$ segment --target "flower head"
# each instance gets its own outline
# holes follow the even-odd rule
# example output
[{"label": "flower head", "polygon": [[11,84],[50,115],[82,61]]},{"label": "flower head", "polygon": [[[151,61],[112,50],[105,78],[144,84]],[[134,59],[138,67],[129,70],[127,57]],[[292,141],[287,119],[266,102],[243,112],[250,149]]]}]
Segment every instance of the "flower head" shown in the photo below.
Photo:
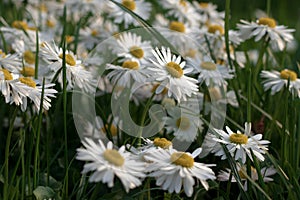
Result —
[{"label": "flower head", "polygon": [[276,44],[281,51],[285,48],[286,44],[292,41],[293,37],[291,33],[295,31],[294,29],[287,29],[286,26],[281,25],[277,25],[275,20],[271,18],[265,17],[261,18],[260,18],[255,22],[248,22],[244,20],[241,20],[241,24],[237,25],[240,31],[240,34],[243,39],[248,39],[254,37],[256,42],[257,41],[261,40],[263,37],[267,37],[264,39],[270,39],[271,43]]},{"label": "flower head", "polygon": [[157,47],[155,50],[151,51],[156,59],[151,61],[154,65],[154,67],[148,69],[154,72],[151,78],[152,78],[156,81],[160,82],[160,86],[156,89],[156,93],[162,92],[165,87],[168,89],[168,95],[169,97],[173,96],[179,102],[181,99],[186,100],[186,96],[191,96],[192,94],[196,94],[198,90],[198,86],[196,85],[197,81],[196,79],[184,75],[190,72],[190,70],[184,69],[185,65],[185,61],[181,61],[181,56],[172,55],[169,48],[162,47],[160,51]]},{"label": "flower head", "polygon": [[162,189],[166,190],[170,193],[174,192],[179,193],[183,185],[184,193],[189,197],[193,194],[193,187],[195,183],[194,177],[198,179],[206,190],[208,190],[209,186],[206,180],[211,179],[211,180],[215,179],[214,172],[208,167],[215,166],[197,162],[193,159],[201,152],[200,148],[195,150],[192,154],[189,153],[176,151],[175,149],[162,149],[160,148],[155,150],[147,152],[144,156],[146,160],[150,162],[147,168],[147,171],[152,172],[148,175],[151,177],[155,177],[157,185],[162,187]]},{"label": "flower head", "polygon": [[[263,154],[265,154],[268,149],[266,144],[270,143],[270,142],[266,140],[262,140],[262,134],[257,134],[253,136],[251,136],[251,123],[245,123],[245,133],[240,133],[242,132],[238,131],[235,134],[230,128],[226,126],[227,134],[224,130],[215,129],[215,132],[219,135],[214,137],[214,140],[222,144],[224,144],[231,155],[235,160],[241,160],[242,164],[246,162],[246,157],[248,156],[252,161],[253,159],[251,154],[251,150],[253,153],[259,161],[264,161],[264,157]],[[221,158],[224,159],[226,158],[225,152],[222,153],[224,153]],[[215,152],[221,152],[215,150]]]},{"label": "flower head", "polygon": [[145,164],[137,159],[136,156],[125,150],[125,146],[123,146],[118,150],[113,148],[112,142],[108,142],[106,147],[100,139],[96,144],[92,139],[86,138],[86,140],[82,142],[85,148],[78,148],[77,151],[78,152],[76,158],[79,160],[90,162],[85,164],[82,173],[93,172],[88,181],[97,182],[102,181],[103,183],[107,183],[109,187],[114,187],[114,177],[115,175],[119,178],[127,192],[132,189],[141,185],[141,178],[145,177],[144,170],[145,172]]},{"label": "flower head", "polygon": [[294,95],[300,98],[300,80],[297,75],[297,73],[293,71],[288,69],[284,69],[279,72],[274,70],[272,71],[265,71],[265,70],[261,72],[261,76],[264,80],[263,81],[264,90],[268,90],[271,89],[271,94],[273,95],[283,89],[283,87],[289,87],[288,90]]}]

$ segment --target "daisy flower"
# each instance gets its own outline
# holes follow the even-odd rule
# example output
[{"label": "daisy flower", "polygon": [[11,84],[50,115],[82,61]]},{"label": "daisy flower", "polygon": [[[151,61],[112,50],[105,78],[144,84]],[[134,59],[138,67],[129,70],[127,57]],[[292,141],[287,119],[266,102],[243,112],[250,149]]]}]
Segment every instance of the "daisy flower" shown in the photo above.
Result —
[{"label": "daisy flower", "polygon": [[147,176],[144,174],[145,168],[145,163],[140,161],[136,156],[125,150],[125,146],[120,147],[118,150],[113,148],[113,144],[111,141],[107,143],[106,147],[100,139],[97,144],[91,139],[87,138],[82,142],[85,148],[77,148],[77,154],[76,159],[83,161],[87,161],[82,172],[84,174],[89,172],[93,172],[88,180],[91,182],[97,182],[101,181],[108,184],[108,187],[114,187],[114,179],[115,175],[119,178],[122,183],[127,193],[129,190],[134,188],[140,186],[142,183],[141,179]]},{"label": "daisy flower", "polygon": [[194,7],[196,10],[200,15],[201,16],[200,19],[203,24],[208,23],[215,23],[220,21],[224,21],[223,20],[225,16],[225,13],[223,12],[218,12],[217,10],[217,6],[214,4],[206,2],[202,2],[194,1],[193,2]]},{"label": "daisy flower", "polygon": [[[84,68],[81,60],[78,60],[76,56],[70,51],[66,50],[65,55],[66,67],[67,89],[71,89],[77,86],[87,92],[93,92],[95,89],[96,81],[91,73]],[[58,78],[59,83],[62,85],[63,83],[63,74],[62,70],[63,56],[63,52],[62,48],[59,49],[55,44],[51,45],[45,41],[40,48],[40,52],[45,61],[48,63],[48,67],[51,71],[53,77],[59,70],[60,72]]]},{"label": "daisy flower", "polygon": [[107,74],[107,78],[111,79],[113,84],[117,84],[118,86],[122,86],[130,88],[131,85],[137,82],[139,83],[143,83],[147,77],[149,72],[149,70],[144,66],[146,65],[142,65],[137,61],[127,60],[123,62],[121,66],[117,65],[109,64],[108,63],[106,69],[109,70],[113,70]]},{"label": "daisy flower", "polygon": [[18,54],[14,53],[15,54],[5,54],[0,48],[0,66],[1,66],[6,69],[13,72],[18,68],[20,69],[22,65],[21,58]]},{"label": "daisy flower", "polygon": [[[21,77],[17,74],[13,74],[5,69],[0,69],[0,87],[2,94],[5,98],[5,103],[14,103],[18,106],[21,105],[21,111],[25,111],[27,107],[27,98],[29,98],[34,104],[37,111],[39,111],[40,107],[42,90],[42,86],[37,85],[35,81],[29,77]],[[44,89],[43,108],[48,111],[51,106],[51,98],[55,98],[56,90],[49,88],[54,86],[54,84],[45,84]]]},{"label": "daisy flower", "polygon": [[167,14],[168,16],[172,16],[179,20],[180,21],[186,21],[192,25],[198,25],[198,21],[200,20],[200,16],[196,11],[190,2],[189,2],[185,0],[166,0],[164,1],[159,1],[163,7],[167,10]]},{"label": "daisy flower", "polygon": [[22,104],[22,97],[26,97],[27,93],[27,90],[20,86],[23,86],[23,84],[20,84],[18,80],[18,76],[12,73],[6,69],[0,69],[0,89],[2,94],[5,98],[5,102],[8,103],[14,102],[17,106],[18,105]]},{"label": "daisy flower", "polygon": [[[125,7],[133,12],[145,20],[148,20],[150,16],[151,8],[151,4],[148,2],[143,1],[145,0],[117,0],[115,1],[121,4]],[[139,23],[136,19],[135,20],[132,16],[117,5],[111,2],[110,2],[109,6],[110,6],[112,10],[109,14],[109,16],[113,18],[114,23],[115,23],[119,24],[124,23],[125,28],[132,24],[138,27]]]},{"label": "daisy flower", "polygon": [[102,17],[100,16],[96,16],[90,19],[90,24],[84,28],[80,29],[80,33],[79,37],[80,43],[84,46],[89,50],[90,50],[100,43],[104,40],[110,37],[114,34],[119,32],[118,26],[110,21],[106,20]]},{"label": "daisy flower", "polygon": [[[214,129],[216,133],[217,133],[219,137],[215,137],[214,140],[220,143],[225,145],[232,157],[236,160],[241,160],[242,164],[246,162],[246,158],[247,156],[252,160],[253,160],[250,149],[251,150],[252,150],[257,159],[264,162],[264,158],[263,154],[265,154],[268,149],[267,146],[270,142],[266,140],[262,140],[262,134],[257,134],[253,136],[251,136],[251,123],[245,123],[245,133],[241,133],[240,131],[237,131],[237,133],[232,132],[230,128],[226,126],[227,134],[225,131],[218,129]],[[221,158],[221,159],[225,159],[227,155],[223,154]],[[218,152],[220,151],[215,151]]]},{"label": "daisy flower", "polygon": [[173,133],[175,137],[176,138],[180,141],[182,141],[193,142],[196,138],[198,134],[198,131],[201,131],[202,129],[203,122],[200,120],[199,116],[200,114],[195,112],[197,110],[191,111],[181,107],[171,107],[173,108],[167,110],[169,115],[169,116],[165,117],[165,127],[167,131],[167,133]]},{"label": "daisy flower", "polygon": [[261,73],[261,77],[265,79],[262,83],[265,91],[271,89],[271,94],[273,95],[281,90],[282,90],[283,87],[287,87],[289,83],[289,91],[294,95],[300,98],[300,80],[297,76],[297,73],[293,71],[288,69],[285,69],[279,72],[274,70],[270,71],[264,71],[264,69]]},{"label": "daisy flower", "polygon": [[207,86],[211,86],[213,84],[220,86],[225,85],[227,85],[226,79],[232,79],[233,77],[232,72],[234,72],[230,70],[226,67],[222,65],[216,64],[210,59],[207,57],[203,57],[205,58],[201,59],[198,57],[194,58],[188,58],[187,61],[187,67],[188,67],[193,70],[193,73],[198,74],[198,80],[200,84],[204,82]]},{"label": "daisy flower", "polygon": [[189,44],[187,45],[192,46],[196,44],[195,37],[196,36],[200,33],[200,30],[196,27],[194,27],[187,23],[179,21],[174,20],[172,21],[168,21],[168,24],[157,28],[158,31],[162,33],[162,34],[170,43],[178,48],[182,47],[185,44]]},{"label": "daisy flower", "polygon": [[278,46],[278,47],[281,51],[285,48],[286,44],[287,43],[291,42],[294,38],[292,34],[290,34],[296,30],[292,29],[287,29],[287,27],[282,25],[277,25],[275,20],[271,18],[265,17],[261,17],[263,18],[259,18],[256,22],[248,22],[244,20],[241,20],[241,24],[238,24],[237,27],[239,28],[240,34],[242,38],[247,39],[254,37],[256,42],[257,41],[258,41],[265,37],[265,40],[270,40],[270,42]]},{"label": "daisy flower", "polygon": [[138,61],[142,63],[143,64],[148,63],[148,60],[145,59],[152,55],[151,52],[152,49],[150,41],[142,41],[142,37],[134,33],[129,32],[125,32],[121,34],[120,34],[115,45],[112,48],[113,53],[117,54],[119,58],[120,57],[124,57],[124,59],[129,59]]},{"label": "daisy flower", "polygon": [[169,48],[162,47],[160,51],[158,48],[151,51],[156,59],[157,60],[149,59],[155,66],[148,69],[153,71],[152,78],[161,83],[157,88],[156,91],[157,94],[162,92],[166,87],[168,90],[168,95],[169,97],[173,96],[179,103],[181,99],[186,100],[187,96],[191,96],[192,94],[196,94],[198,91],[197,80],[193,78],[184,75],[192,71],[188,69],[184,69],[186,62],[181,60],[181,56],[172,55]]},{"label": "daisy flower", "polygon": [[[265,182],[269,182],[273,181],[273,178],[269,177],[277,173],[276,169],[272,166],[270,167],[265,167],[261,168],[260,172],[263,178],[264,183]],[[226,168],[225,170],[221,170],[217,176],[217,180],[222,181],[229,181],[229,180],[231,176],[231,182],[237,182],[234,176],[232,176],[232,173],[230,169]],[[247,191],[247,182],[248,178],[250,175],[247,175],[247,173],[246,166],[241,166],[238,162],[236,165],[239,176],[241,180],[245,182],[244,185],[244,190]],[[258,179],[258,174],[257,170],[253,167],[251,167],[251,177],[252,180],[257,181]]]},{"label": "daisy flower", "polygon": [[[29,77],[20,77],[19,80],[22,83],[28,86],[28,88],[27,86],[28,92],[27,97],[33,102],[36,110],[39,111],[41,101],[43,101],[43,109],[48,110],[51,106],[51,98],[55,98],[56,96],[54,95],[58,92],[54,89],[50,89],[56,84],[45,84],[44,87],[44,92],[43,99],[41,99],[42,97],[42,85],[38,85],[36,81]],[[23,99],[21,107],[22,111],[25,111],[27,107],[27,98],[23,97]]]},{"label": "daisy flower", "polygon": [[206,164],[195,162],[194,158],[198,156],[201,151],[201,148],[196,149],[192,154],[185,152],[180,152],[173,149],[163,149],[159,148],[153,151],[149,151],[143,156],[149,163],[146,170],[151,173],[147,176],[155,177],[156,181],[156,185],[161,186],[163,190],[168,190],[169,194],[174,192],[178,193],[181,191],[182,185],[186,196],[191,197],[193,193],[193,187],[195,183],[194,177],[199,180],[205,189],[208,190],[209,186],[207,182],[208,178],[212,180],[216,178],[214,173],[210,167],[216,166],[212,164]]}]

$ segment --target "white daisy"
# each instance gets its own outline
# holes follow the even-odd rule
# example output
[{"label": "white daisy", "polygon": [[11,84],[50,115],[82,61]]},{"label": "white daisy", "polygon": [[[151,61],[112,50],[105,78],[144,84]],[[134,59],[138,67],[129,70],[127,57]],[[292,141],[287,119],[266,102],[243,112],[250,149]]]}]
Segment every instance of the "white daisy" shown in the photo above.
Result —
[{"label": "white daisy", "polygon": [[198,13],[199,11],[200,17],[201,15],[200,19],[202,23],[202,24],[209,23],[217,23],[223,20],[225,16],[225,12],[221,12],[217,11],[217,6],[214,4],[206,2],[200,2],[200,3],[197,1],[193,1],[194,8],[195,8]]},{"label": "white daisy", "polygon": [[148,69],[153,71],[152,78],[161,83],[156,89],[156,93],[161,93],[166,87],[168,90],[168,95],[169,97],[173,96],[179,103],[181,99],[186,100],[186,97],[197,93],[198,91],[197,80],[193,78],[186,76],[187,72],[188,74],[192,70],[184,69],[186,61],[181,61],[181,56],[172,55],[169,47],[166,50],[163,46],[160,51],[158,48],[152,51],[153,55],[155,56],[156,60],[149,59],[155,66]]},{"label": "white daisy", "polygon": [[112,51],[120,57],[124,57],[123,61],[124,60],[127,59],[136,60],[144,64],[148,63],[147,57],[148,58],[152,55],[151,50],[152,50],[151,43],[150,41],[142,41],[142,37],[134,33],[129,32],[125,32],[121,34],[120,34],[118,38],[117,39],[116,45],[112,46]]},{"label": "white daisy", "polygon": [[[37,82],[32,79],[33,78],[27,77],[20,77],[19,80],[21,83],[27,85],[28,92],[27,96],[34,104],[36,110],[39,111],[41,101],[43,101],[43,109],[48,110],[51,106],[51,101],[50,97],[53,98],[57,97],[54,95],[58,92],[54,89],[50,89],[56,84],[45,84],[44,87],[44,91],[43,100],[42,97],[42,85],[37,85]],[[23,99],[21,107],[22,111],[25,111],[27,108],[27,98],[25,97],[23,97]]]},{"label": "white daisy", "polygon": [[177,20],[182,21],[186,21],[195,26],[198,25],[198,21],[200,21],[201,16],[198,14],[194,8],[191,3],[185,0],[166,0],[164,1],[160,1],[158,2],[162,4],[162,6],[168,11],[166,12],[167,16],[172,16],[176,18]]},{"label": "white daisy", "polygon": [[[148,2],[143,1],[145,0],[117,0],[115,1],[121,4],[125,7],[133,12],[145,20],[148,20],[150,16],[151,8],[151,4]],[[112,17],[114,22],[118,24],[124,23],[125,28],[132,24],[138,27],[139,23],[139,22],[128,13],[121,8],[117,5],[113,3],[110,3],[111,11],[109,14],[110,17]]]},{"label": "white daisy", "polygon": [[[238,162],[236,165],[239,176],[242,182],[243,180],[244,184],[244,190],[247,191],[247,182],[248,178],[246,177],[251,177],[252,180],[257,181],[258,179],[258,174],[257,170],[253,167],[251,167],[251,176],[247,174],[247,171],[246,166],[241,166]],[[268,182],[273,181],[273,178],[269,177],[277,173],[276,169],[272,166],[270,167],[265,167],[261,168],[260,172],[262,176],[264,182]],[[231,182],[237,182],[235,177],[231,175],[233,174],[232,173],[231,169],[226,168],[225,170],[221,170],[217,176],[217,179],[220,181],[229,181],[230,177],[231,177]]]},{"label": "white daisy", "polygon": [[281,51],[285,48],[286,44],[287,43],[291,42],[294,38],[292,34],[290,34],[296,30],[292,29],[287,29],[287,27],[282,25],[276,25],[276,21],[274,19],[266,17],[261,17],[263,18],[259,18],[256,22],[248,22],[244,20],[241,20],[241,24],[237,25],[241,34],[240,34],[242,38],[247,39],[254,37],[256,42],[257,41],[258,41],[265,37],[265,40],[270,40],[271,43],[276,44]]},{"label": "white daisy", "polygon": [[145,65],[141,65],[138,61],[127,60],[123,62],[121,66],[117,65],[109,64],[108,63],[106,69],[109,70],[113,70],[107,74],[107,77],[113,81],[111,82],[115,85],[131,88],[129,87],[133,84],[137,82],[139,83],[143,83],[147,77],[149,72]]},{"label": "white daisy", "polygon": [[101,181],[108,184],[108,187],[114,187],[114,177],[115,175],[119,178],[122,183],[127,193],[129,190],[134,188],[140,186],[142,183],[141,179],[147,176],[144,174],[145,168],[145,163],[138,160],[136,156],[125,150],[125,146],[120,147],[119,150],[114,149],[112,142],[108,142],[106,148],[101,140],[97,141],[100,143],[96,143],[91,139],[87,138],[82,142],[85,148],[77,148],[77,154],[76,159],[83,161],[87,161],[82,172],[83,173],[93,172],[88,180],[91,182],[97,182]]},{"label": "white daisy", "polygon": [[71,11],[71,13],[77,13],[82,16],[85,15],[90,12],[95,15],[99,13],[99,11],[101,11],[105,10],[106,2],[105,0],[67,0],[66,3],[66,4]]},{"label": "white daisy", "polygon": [[147,171],[151,173],[147,176],[155,177],[156,181],[156,185],[161,186],[163,190],[168,190],[169,194],[174,192],[178,193],[181,191],[182,185],[185,193],[188,197],[192,196],[193,192],[193,187],[195,183],[194,176],[198,179],[206,190],[208,190],[209,186],[206,180],[210,179],[212,180],[216,178],[213,171],[209,167],[216,165],[211,164],[206,164],[195,162],[194,158],[198,156],[201,151],[201,148],[196,149],[192,154],[189,153],[176,151],[175,149],[163,149],[159,148],[152,151],[147,152],[144,157],[146,160],[150,162],[147,167]]},{"label": "white daisy", "polygon": [[204,82],[208,86],[210,86],[214,84],[218,86],[227,85],[226,79],[232,79],[233,77],[232,72],[234,72],[230,70],[226,67],[222,65],[216,64],[210,59],[207,57],[203,57],[205,58],[201,59],[198,57],[194,58],[188,58],[187,61],[187,67],[188,67],[193,70],[195,74],[199,73],[198,78],[198,82],[199,80],[200,84]]},{"label": "white daisy", "polygon": [[261,77],[265,79],[262,83],[263,83],[264,89],[265,91],[271,89],[271,94],[273,95],[281,90],[282,90],[283,87],[287,87],[289,83],[289,91],[294,95],[300,98],[300,79],[297,77],[297,73],[293,71],[288,69],[285,69],[279,72],[274,70],[270,71],[264,71],[264,69],[261,73]]},{"label": "white daisy", "polygon": [[[77,59],[73,52],[66,50],[65,55],[66,67],[67,89],[71,89],[77,86],[82,89],[86,92],[92,92],[95,90],[96,82],[92,74],[83,67],[82,61]],[[55,44],[51,45],[46,42],[44,42],[41,47],[40,50],[41,55],[48,64],[48,68],[53,71],[51,73],[51,79],[59,72],[58,80],[61,85],[63,84],[63,75],[62,68],[63,56],[63,52],[62,48],[58,49],[58,48]]]},{"label": "white daisy", "polygon": [[[225,131],[218,129],[214,129],[218,136],[215,137],[214,140],[220,143],[225,145],[232,157],[236,160],[241,160],[242,164],[246,162],[246,158],[247,156],[252,160],[253,160],[250,149],[251,150],[252,150],[257,159],[261,161],[264,161],[264,156],[263,156],[267,151],[268,150],[267,146],[270,142],[266,140],[262,140],[262,134],[257,134],[253,136],[251,136],[251,123],[245,123],[245,132],[244,134],[239,131],[237,131],[237,133],[232,132],[230,128],[226,126],[227,134]],[[225,159],[226,155],[223,154],[221,158],[221,159]],[[220,151],[215,151],[218,152]]]},{"label": "white daisy", "polygon": [[17,105],[21,105],[22,103],[22,97],[26,97],[28,93],[26,89],[27,88],[22,88],[23,84],[19,83],[18,78],[18,76],[13,74],[9,71],[6,69],[0,69],[0,89],[2,94],[5,98],[5,102],[8,103],[14,102]]},{"label": "white daisy", "polygon": [[105,39],[112,36],[114,34],[119,32],[118,26],[114,24],[100,16],[96,16],[90,19],[90,24],[84,28],[80,29],[80,33],[79,37],[80,43],[88,49],[90,50]]},{"label": "white daisy", "polygon": [[17,68],[20,69],[22,65],[21,58],[18,54],[5,54],[0,48],[0,66],[1,66],[6,69],[12,72],[15,72]]},{"label": "white daisy", "polygon": [[182,141],[193,142],[196,138],[198,134],[202,129],[203,122],[200,120],[199,116],[200,114],[195,111],[190,111],[184,108],[176,107],[171,107],[173,108],[167,110],[169,115],[169,116],[165,117],[165,127],[167,131],[167,133],[173,133],[175,137],[176,138],[180,141]]},{"label": "white daisy", "polygon": [[174,20],[172,21],[168,21],[168,22],[167,26],[163,26],[155,28],[169,41],[169,42],[177,48],[179,48],[183,46],[184,45],[195,46],[196,42],[194,37],[200,34],[200,30],[196,27],[194,27],[186,23],[179,21]]}]

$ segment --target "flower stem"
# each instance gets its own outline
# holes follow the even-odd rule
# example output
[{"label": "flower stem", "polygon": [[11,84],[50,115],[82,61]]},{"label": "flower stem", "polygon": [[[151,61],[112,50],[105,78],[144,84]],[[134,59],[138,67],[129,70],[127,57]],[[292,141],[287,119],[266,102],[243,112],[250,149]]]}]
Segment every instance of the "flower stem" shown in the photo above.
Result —
[{"label": "flower stem", "polygon": [[231,69],[233,69],[230,53],[229,38],[229,24],[230,8],[230,0],[226,0],[225,9],[225,38],[226,50],[228,61],[228,63]]},{"label": "flower stem", "polygon": [[4,200],[8,200],[9,198],[9,189],[8,191],[9,185],[9,151],[10,143],[13,131],[14,126],[14,122],[16,118],[17,114],[17,110],[18,108],[16,107],[13,114],[11,118],[11,120],[8,132],[6,141],[5,154],[5,172],[4,176],[5,176],[4,182],[3,193],[3,198]]}]

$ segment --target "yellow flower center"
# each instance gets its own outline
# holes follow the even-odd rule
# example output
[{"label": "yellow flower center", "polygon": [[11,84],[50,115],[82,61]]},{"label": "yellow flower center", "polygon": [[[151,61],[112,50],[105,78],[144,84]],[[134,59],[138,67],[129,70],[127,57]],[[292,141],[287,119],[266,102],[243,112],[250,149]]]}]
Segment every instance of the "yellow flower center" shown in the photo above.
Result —
[{"label": "yellow flower center", "polygon": [[207,8],[209,4],[206,2],[200,2],[199,4],[201,8]]},{"label": "yellow flower center", "polygon": [[218,32],[222,35],[224,35],[225,32],[223,27],[219,25],[209,25],[208,28],[208,32],[214,34]]},{"label": "yellow flower center", "polygon": [[170,62],[166,64],[166,68],[167,70],[171,75],[172,76],[176,78],[180,78],[183,74],[183,71],[179,64],[178,64],[174,62]]},{"label": "yellow flower center", "polygon": [[169,148],[172,144],[173,143],[165,138],[155,138],[153,142],[153,143],[155,146],[160,147],[164,149],[165,149]]},{"label": "yellow flower center", "polygon": [[183,33],[185,32],[185,25],[183,23],[176,21],[172,21],[169,26],[169,29],[175,31]]},{"label": "yellow flower center", "polygon": [[65,37],[66,41],[68,44],[74,41],[74,37],[70,35],[66,35]]},{"label": "yellow flower center", "polygon": [[35,69],[31,67],[23,67],[21,71],[20,72],[23,76],[28,77],[33,77],[35,74]]},{"label": "yellow flower center", "polygon": [[176,152],[172,154],[170,159],[173,164],[180,165],[180,166],[190,168],[194,166],[194,158],[191,156],[183,152]]},{"label": "yellow flower center", "polygon": [[46,13],[48,10],[46,5],[44,4],[46,3],[42,3],[39,7],[39,10],[42,12]]},{"label": "yellow flower center", "polygon": [[122,65],[123,68],[125,68],[133,70],[138,70],[139,69],[139,65],[138,62],[134,61],[126,60],[128,61],[124,61]]},{"label": "yellow flower center", "polygon": [[54,28],[56,24],[55,21],[48,19],[46,21],[46,26],[50,28]]},{"label": "yellow flower center", "polygon": [[181,117],[176,121],[176,125],[179,129],[184,130],[188,130],[190,126],[190,120],[186,117]]},{"label": "yellow flower center", "polygon": [[[76,61],[72,55],[70,54],[65,54],[65,60],[67,64],[71,66],[75,66],[76,65]],[[61,53],[59,56],[59,58],[63,59],[61,58],[63,58],[63,54]]]},{"label": "yellow flower center", "polygon": [[197,54],[197,50],[193,49],[189,49],[185,54],[186,57],[195,58],[196,54]]},{"label": "yellow flower center", "polygon": [[276,21],[274,19],[265,17],[261,17],[263,18],[259,18],[258,23],[258,24],[263,25],[270,26],[268,27],[272,28],[276,27]]},{"label": "yellow flower center", "polygon": [[15,20],[17,21],[13,21],[12,26],[14,28],[18,29],[22,29],[27,30],[28,28],[28,24],[26,22],[22,21],[21,21]]},{"label": "yellow flower center", "polygon": [[280,78],[285,79],[292,81],[298,80],[297,79],[297,75],[294,71],[286,69],[285,69],[281,71],[280,74]]},{"label": "yellow flower center", "polygon": [[35,62],[35,55],[32,51],[28,50],[26,50],[23,55],[24,57],[25,62],[29,64],[34,64]]},{"label": "yellow flower center", "polygon": [[34,27],[29,27],[27,23],[25,21],[21,21],[17,20],[13,22],[12,25],[13,28],[24,30],[36,30],[36,28]]},{"label": "yellow flower center", "polygon": [[4,75],[5,80],[12,80],[13,78],[13,77],[9,71],[5,69],[0,69],[0,72],[1,70]]},{"label": "yellow flower center", "polygon": [[139,59],[144,57],[144,53],[143,49],[139,48],[141,47],[136,46],[132,46],[130,49],[130,53],[135,57]]},{"label": "yellow flower center", "polygon": [[20,77],[19,79],[21,83],[25,84],[33,88],[37,87],[36,86],[36,84],[34,80],[28,77]]},{"label": "yellow flower center", "polygon": [[132,11],[136,9],[136,5],[134,0],[122,0],[122,5],[128,9]]},{"label": "yellow flower center", "polygon": [[94,28],[91,32],[91,35],[95,37],[100,33],[96,30]]},{"label": "yellow flower center", "polygon": [[110,130],[109,131],[112,136],[117,136],[118,129],[117,128],[117,127],[112,124],[111,124],[110,128],[108,124],[106,124],[104,129],[104,127],[103,126],[102,131],[106,133],[106,130]]},{"label": "yellow flower center", "polygon": [[248,136],[244,134],[238,134],[235,133],[231,134],[229,138],[230,142],[237,144],[247,144],[248,140]]},{"label": "yellow flower center", "polygon": [[117,150],[113,149],[108,149],[103,152],[103,157],[110,163],[116,166],[120,166],[119,167],[123,165],[125,160],[124,158]]},{"label": "yellow flower center", "polygon": [[207,70],[212,70],[210,71],[216,70],[217,67],[216,64],[215,64],[212,62],[202,62],[200,66],[201,68]]},{"label": "yellow flower center", "polygon": [[6,55],[0,48],[0,55],[3,59],[4,57],[5,59]]},{"label": "yellow flower center", "polygon": [[180,2],[179,2],[181,6],[186,7],[187,7],[187,2],[184,0],[180,0]]}]

